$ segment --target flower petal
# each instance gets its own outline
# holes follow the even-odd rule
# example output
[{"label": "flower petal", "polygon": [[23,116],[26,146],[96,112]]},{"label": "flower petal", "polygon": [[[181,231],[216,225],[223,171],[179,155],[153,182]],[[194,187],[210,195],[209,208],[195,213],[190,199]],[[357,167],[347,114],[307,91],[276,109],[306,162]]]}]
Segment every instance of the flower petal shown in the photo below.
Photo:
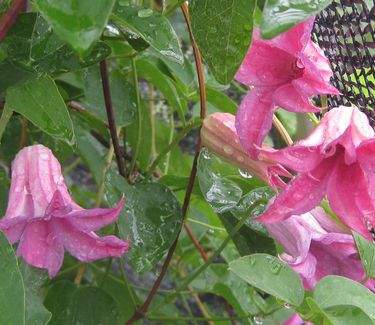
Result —
[{"label": "flower petal", "polygon": [[29,218],[27,217],[16,217],[12,218],[3,218],[0,222],[0,228],[4,233],[7,237],[8,241],[12,244],[13,244],[19,241],[24,230],[28,222]]},{"label": "flower petal", "polygon": [[339,162],[333,170],[330,176],[327,189],[327,194],[330,205],[335,214],[350,228],[358,232],[367,238],[372,239],[366,226],[364,214],[373,212],[372,209],[367,212],[361,211],[356,201],[362,196],[359,200],[364,200],[363,196],[368,195],[364,189],[360,187],[360,183],[365,182],[364,176],[359,164],[355,163],[348,166],[342,161]]},{"label": "flower petal", "polygon": [[28,223],[22,235],[17,251],[17,256],[23,256],[23,257],[27,263],[33,266],[47,269],[51,278],[56,275],[62,264],[64,256],[64,249],[58,239],[54,230],[47,221],[39,220]]},{"label": "flower petal", "polygon": [[118,217],[123,207],[125,201],[125,197],[123,195],[119,202],[115,208],[106,208],[88,209],[84,209],[72,212],[63,216],[63,218],[69,219],[69,220],[73,225],[81,230],[88,232],[97,230],[105,226],[114,222]]},{"label": "flower petal", "polygon": [[272,118],[275,108],[271,100],[271,91],[268,90],[255,88],[247,94],[241,103],[236,116],[236,127],[238,136],[243,147],[252,157],[254,159],[256,159],[258,154],[254,145],[261,146],[264,139],[271,128],[272,124]]},{"label": "flower petal", "polygon": [[325,194],[328,176],[334,163],[334,159],[327,159],[309,173],[304,173],[295,177],[277,197],[264,213],[257,220],[266,223],[272,223],[284,220],[293,215],[299,215],[307,212],[319,205]]},{"label": "flower petal", "polygon": [[295,80],[290,83],[283,85],[276,89],[272,97],[275,105],[291,112],[300,112],[304,113],[309,112],[319,112],[320,109],[311,104],[307,97],[301,92],[294,85]]},{"label": "flower petal", "polygon": [[293,67],[296,61],[296,57],[288,53],[269,44],[269,42],[255,38],[252,43],[246,56],[235,76],[236,80],[246,85],[274,87],[281,85],[293,79],[294,77]]},{"label": "flower petal", "polygon": [[54,218],[53,223],[54,227],[58,232],[59,239],[66,249],[75,257],[79,260],[85,262],[91,262],[100,259],[114,256],[118,257],[124,254],[129,248],[129,242],[120,240],[120,239],[114,236],[109,236],[99,237],[93,232],[84,232],[77,228],[67,220],[59,218]]},{"label": "flower petal", "polygon": [[313,323],[309,322],[304,322],[304,320],[295,312],[287,321],[282,324],[285,325],[313,325]]},{"label": "flower petal", "polygon": [[298,142],[295,145],[278,150],[265,148],[259,149],[259,158],[264,160],[280,164],[285,167],[290,168],[298,172],[305,172],[309,171],[313,169],[321,162],[323,158],[321,155],[317,146],[313,147],[308,147],[299,145]]},{"label": "flower petal", "polygon": [[315,19],[314,16],[296,25],[287,31],[275,37],[268,42],[273,44],[273,45],[290,53],[294,54],[303,51],[307,45],[311,38],[311,33]]}]

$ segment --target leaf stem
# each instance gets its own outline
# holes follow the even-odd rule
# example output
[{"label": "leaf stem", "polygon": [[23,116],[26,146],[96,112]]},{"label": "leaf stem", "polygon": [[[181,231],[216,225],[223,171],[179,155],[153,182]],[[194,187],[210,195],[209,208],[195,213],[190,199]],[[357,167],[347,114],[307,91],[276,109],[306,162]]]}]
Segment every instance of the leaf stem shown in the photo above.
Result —
[{"label": "leaf stem", "polygon": [[277,117],[275,114],[272,116],[272,120],[273,124],[278,131],[281,136],[287,145],[289,146],[293,145],[293,141],[285,128],[281,122]]},{"label": "leaf stem", "polygon": [[103,92],[108,121],[111,136],[119,173],[121,175],[126,179],[127,175],[124,163],[119,144],[118,140],[116,124],[113,110],[110,90],[110,86],[107,65],[105,60],[100,61],[100,71],[102,82]]},{"label": "leaf stem", "polygon": [[135,147],[133,153],[131,164],[130,166],[129,177],[133,174],[135,166],[139,152],[141,142],[142,130],[142,117],[141,110],[140,91],[139,87],[137,70],[135,60],[134,58],[131,59],[132,71],[133,81],[135,89],[136,95],[137,118],[137,139]]}]

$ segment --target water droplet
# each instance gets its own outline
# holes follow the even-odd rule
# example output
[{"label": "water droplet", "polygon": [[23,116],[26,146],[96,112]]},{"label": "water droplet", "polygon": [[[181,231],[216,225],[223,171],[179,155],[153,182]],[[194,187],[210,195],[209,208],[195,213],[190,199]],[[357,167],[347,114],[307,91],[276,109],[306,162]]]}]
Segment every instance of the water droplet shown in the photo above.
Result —
[{"label": "water droplet", "polygon": [[239,173],[243,178],[250,179],[253,177],[249,172],[239,169],[238,170]]},{"label": "water droplet", "polygon": [[208,160],[212,158],[211,153],[205,148],[202,150],[202,154],[203,158],[204,158]]},{"label": "water droplet", "polygon": [[259,325],[263,324],[263,318],[260,316],[254,316],[253,319],[256,324]]},{"label": "water droplet", "polygon": [[234,151],[232,147],[228,145],[224,145],[223,148],[224,152],[229,155],[232,154],[233,154]]},{"label": "water droplet", "polygon": [[371,231],[373,228],[372,223],[368,220],[366,220],[365,223],[368,230]]},{"label": "water droplet", "polygon": [[285,303],[284,306],[286,309],[291,309],[291,305],[289,303]]},{"label": "water droplet", "polygon": [[142,9],[138,11],[138,17],[142,18],[146,18],[149,17],[153,14],[153,10],[152,10],[148,8],[146,9]]},{"label": "water droplet", "polygon": [[40,153],[40,158],[43,160],[48,160],[48,156],[49,158],[48,154],[44,153],[42,153],[41,155]]},{"label": "water droplet", "polygon": [[208,233],[212,235],[213,234],[216,232],[212,229],[208,229]]},{"label": "water droplet", "polygon": [[238,156],[237,155],[236,160],[241,163],[242,162],[244,162],[244,157],[240,156]]}]

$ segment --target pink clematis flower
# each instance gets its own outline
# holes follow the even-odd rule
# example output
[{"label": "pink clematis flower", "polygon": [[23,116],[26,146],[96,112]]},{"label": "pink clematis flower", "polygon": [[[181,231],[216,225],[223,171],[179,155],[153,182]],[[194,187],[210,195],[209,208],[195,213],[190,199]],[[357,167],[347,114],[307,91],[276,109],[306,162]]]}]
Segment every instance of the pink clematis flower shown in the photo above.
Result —
[{"label": "pink clematis flower", "polygon": [[305,139],[296,143],[290,147],[279,150],[267,149],[260,149],[260,158],[278,163],[299,173],[276,198],[266,211],[259,219],[266,223],[272,223],[286,219],[292,215],[298,215],[309,211],[320,203],[326,194],[333,211],[347,226],[371,240],[371,233],[375,220],[375,209],[373,204],[375,197],[375,147],[374,130],[370,127],[367,117],[355,107],[346,107],[342,106],[333,109],[326,114],[317,128]]},{"label": "pink clematis flower", "polygon": [[[266,225],[270,235],[282,245],[285,251],[279,258],[293,268],[300,276],[307,291],[313,289],[319,280],[328,275],[341,275],[356,281],[364,280],[365,274],[353,237],[331,219],[322,208],[318,207],[309,212],[298,216],[292,216],[286,220],[271,224]],[[375,280],[369,280],[366,284],[370,289],[374,290]]]},{"label": "pink clematis flower", "polygon": [[316,112],[320,110],[309,102],[309,97],[320,94],[339,94],[336,88],[329,84],[329,80],[332,74],[328,61],[319,47],[311,41],[311,32],[315,17],[313,17],[270,40],[260,39],[259,30],[254,30],[253,40],[248,52],[240,68],[235,77],[238,81],[248,86],[254,86],[254,89],[249,92],[242,101],[236,116],[236,126],[240,140],[244,148],[256,159],[258,153],[254,145],[260,147],[272,124],[272,116],[276,109],[280,107],[292,112]]},{"label": "pink clematis flower", "polygon": [[0,222],[0,228],[7,236],[9,241],[13,244],[19,241],[17,256],[22,256],[31,265],[48,270],[50,277],[54,277],[62,266],[64,255],[64,248],[80,261],[89,262],[110,256],[120,256],[128,250],[130,242],[121,240],[114,236],[99,237],[94,232],[104,226],[114,222],[121,211],[124,201],[123,197],[116,207],[111,209],[84,209],[73,201],[64,182],[60,164],[49,149],[41,145],[34,145],[22,149],[17,155],[12,164],[12,172],[11,185],[7,210],[5,216]]},{"label": "pink clematis flower", "polygon": [[239,141],[235,126],[235,116],[228,113],[219,113],[221,112],[208,115],[203,122],[203,125],[201,129],[201,137],[202,145],[207,147],[220,157],[241,169],[241,170],[246,171],[269,184],[273,188],[277,191],[277,186],[284,187],[285,183],[281,180],[279,176],[291,177],[292,175],[280,165],[253,160],[243,149]]}]

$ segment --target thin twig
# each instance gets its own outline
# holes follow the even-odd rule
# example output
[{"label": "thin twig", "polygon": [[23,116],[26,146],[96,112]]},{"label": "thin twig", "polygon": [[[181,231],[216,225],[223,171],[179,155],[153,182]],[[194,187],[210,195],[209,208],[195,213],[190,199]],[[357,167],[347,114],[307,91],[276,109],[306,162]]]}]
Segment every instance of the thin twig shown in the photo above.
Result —
[{"label": "thin twig", "polygon": [[278,131],[281,136],[287,145],[289,146],[293,145],[293,141],[285,128],[281,122],[274,113],[272,120],[273,124]]},{"label": "thin twig", "polygon": [[119,144],[117,135],[117,131],[114,114],[112,104],[110,88],[107,65],[105,60],[100,61],[100,72],[102,81],[103,91],[108,121],[111,136],[117,163],[120,176],[121,174],[126,180],[127,175],[124,163]]},{"label": "thin twig", "polygon": [[2,42],[15,22],[19,14],[27,9],[27,0],[14,0],[11,7],[0,19],[0,43]]}]

